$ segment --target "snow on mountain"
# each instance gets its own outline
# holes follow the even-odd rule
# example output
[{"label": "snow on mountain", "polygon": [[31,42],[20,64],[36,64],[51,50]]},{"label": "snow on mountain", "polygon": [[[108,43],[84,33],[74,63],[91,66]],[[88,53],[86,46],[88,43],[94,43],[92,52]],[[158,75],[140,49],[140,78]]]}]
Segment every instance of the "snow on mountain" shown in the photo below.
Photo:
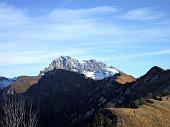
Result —
[{"label": "snow on mountain", "polygon": [[64,69],[66,70],[75,72],[86,75],[88,77],[96,80],[100,80],[105,78],[110,77],[120,72],[119,71],[119,70],[113,67],[108,67],[105,63],[98,61],[97,61],[94,59],[88,60],[84,60],[81,62],[72,58],[68,56],[62,56],[58,58],[52,61],[53,62],[49,65],[50,66],[44,69],[44,70],[40,72],[40,75],[42,75],[47,72],[53,70],[54,68],[59,69]]},{"label": "snow on mountain", "polygon": [[15,82],[15,79],[11,79],[3,77],[0,77],[0,88],[3,88],[8,86]]}]

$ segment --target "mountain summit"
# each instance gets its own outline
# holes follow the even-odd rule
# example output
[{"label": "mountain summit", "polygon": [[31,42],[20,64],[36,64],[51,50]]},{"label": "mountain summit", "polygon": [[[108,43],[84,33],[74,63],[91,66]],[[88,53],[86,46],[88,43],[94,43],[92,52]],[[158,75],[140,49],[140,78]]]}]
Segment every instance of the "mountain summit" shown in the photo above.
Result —
[{"label": "mountain summit", "polygon": [[68,56],[62,56],[58,58],[52,61],[53,62],[49,65],[50,66],[44,69],[44,70],[40,72],[40,75],[45,75],[43,74],[54,69],[62,69],[79,73],[79,74],[83,74],[90,78],[94,79],[95,80],[100,80],[105,78],[110,77],[120,72],[119,71],[119,70],[111,66],[107,66],[105,63],[98,61],[97,61],[94,59],[88,60],[84,60],[81,62],[72,58]]}]

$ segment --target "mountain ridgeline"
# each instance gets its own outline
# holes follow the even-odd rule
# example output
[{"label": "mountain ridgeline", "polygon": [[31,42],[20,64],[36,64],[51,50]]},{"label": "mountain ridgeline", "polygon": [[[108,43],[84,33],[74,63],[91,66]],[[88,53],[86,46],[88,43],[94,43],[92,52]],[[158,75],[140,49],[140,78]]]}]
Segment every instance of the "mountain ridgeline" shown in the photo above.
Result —
[{"label": "mountain ridgeline", "polygon": [[[153,118],[161,119],[162,116],[156,116],[155,114],[150,118],[148,113],[143,116],[141,112],[135,116],[137,117],[133,116],[136,121],[130,121],[131,116],[126,114],[129,110],[133,112],[138,111],[145,110],[146,105],[152,104],[150,109],[155,109],[157,103],[160,111],[160,103],[154,101],[161,101],[166,104],[166,109],[162,110],[167,112],[165,119],[162,120],[163,122],[151,124],[156,127],[165,127],[165,125],[170,125],[168,118],[170,117],[170,109],[170,105],[169,100],[164,101],[163,97],[169,98],[170,90],[170,70],[164,70],[156,66],[152,68],[144,75],[137,79],[129,75],[124,73],[113,67],[108,67],[105,63],[94,60],[90,60],[81,62],[70,57],[60,57],[52,62],[47,68],[40,72],[40,76],[28,78],[23,78],[32,82],[27,83],[26,87],[23,92],[14,90],[17,88],[17,84],[19,84],[20,89],[22,90],[22,85],[24,86],[25,81],[21,80],[23,84],[16,83],[9,86],[4,91],[10,91],[12,90],[16,92],[6,92],[9,94],[21,94],[24,96],[30,97],[34,106],[38,108],[40,112],[37,127],[118,127],[125,127],[125,126],[129,127],[142,126],[139,120],[148,118],[150,122],[148,122],[148,127],[152,127],[150,123],[154,122]],[[141,119],[137,119],[137,118],[141,117]]]},{"label": "mountain ridgeline", "polygon": [[11,79],[4,77],[0,77],[0,89],[8,86],[14,83],[15,82],[15,78]]},{"label": "mountain ridgeline", "polygon": [[116,91],[122,87],[118,82],[115,81],[116,76],[115,76],[101,80],[96,81],[90,78],[87,78],[85,75],[72,72],[64,70],[59,70],[55,69],[53,70],[48,72],[40,79],[38,83],[32,86],[27,92],[29,94],[36,98],[35,102],[39,102],[37,103],[40,104],[41,109],[45,109],[41,115],[42,121],[42,126],[48,126],[55,127],[56,125],[60,127],[69,126],[85,126],[94,116],[97,111],[102,109],[108,102],[114,99],[117,95],[119,91]]},{"label": "mountain ridgeline", "polygon": [[94,59],[88,60],[84,60],[81,62],[72,58],[68,56],[62,56],[57,59],[56,59],[49,65],[50,66],[44,69],[44,70],[40,72],[40,75],[42,75],[46,72],[53,70],[54,68],[58,69],[62,69],[75,72],[86,75],[86,76],[91,78],[95,80],[100,80],[105,78],[110,77],[117,73],[119,73],[119,70],[111,66],[109,68],[105,63],[98,61],[97,61]]}]

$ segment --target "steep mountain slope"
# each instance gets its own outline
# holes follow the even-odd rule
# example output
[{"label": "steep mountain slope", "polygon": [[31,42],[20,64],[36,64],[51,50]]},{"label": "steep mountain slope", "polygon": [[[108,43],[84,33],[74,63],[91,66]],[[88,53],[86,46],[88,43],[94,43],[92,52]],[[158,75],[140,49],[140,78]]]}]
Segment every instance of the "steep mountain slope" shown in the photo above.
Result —
[{"label": "steep mountain slope", "polygon": [[53,70],[45,73],[45,75],[39,80],[37,84],[33,85],[27,92],[30,96],[32,96],[41,108],[43,113],[41,114],[40,127],[66,127],[64,126],[72,127],[70,126],[76,127],[76,126],[80,127],[84,127],[91,120],[95,113],[103,108],[109,101],[114,99],[117,95],[119,91],[120,88],[125,86],[115,81],[115,80],[119,74],[112,76],[114,77],[104,78],[106,79],[96,81],[90,78],[88,78],[83,74],[79,74],[75,72],[67,71],[65,70],[55,69]]},{"label": "steep mountain slope", "polygon": [[42,75],[46,72],[53,70],[54,68],[58,69],[62,69],[79,73],[80,74],[84,74],[88,77],[96,80],[100,80],[105,78],[110,77],[120,72],[119,71],[119,70],[113,67],[108,67],[105,63],[101,62],[99,62],[93,59],[89,60],[83,60],[83,62],[79,62],[79,61],[72,58],[68,56],[62,56],[52,62],[49,66],[50,67],[45,68],[44,70],[40,72],[40,75]]},{"label": "steep mountain slope", "polygon": [[[164,70],[156,66],[152,68],[145,74],[145,75],[140,78],[136,80],[136,82],[131,85],[124,94],[123,96],[125,100],[128,98],[139,99],[143,97],[152,97],[166,94],[170,94],[170,70]],[[123,103],[123,100],[122,101]]]},{"label": "steep mountain slope", "polygon": [[[156,66],[152,68],[146,73],[146,74],[138,79],[134,82],[130,83],[127,87],[121,88],[120,92],[116,98],[108,103],[105,107],[101,112],[102,115],[98,116],[97,115],[92,123],[96,123],[96,119],[102,118],[104,121],[105,127],[137,127],[135,126],[142,127],[146,126],[149,127],[169,127],[170,125],[169,120],[168,120],[170,116],[170,99],[168,95],[170,95],[170,70],[164,70]],[[91,126],[89,127],[93,127],[95,126]]]},{"label": "steep mountain slope", "polygon": [[[170,125],[168,120],[170,111],[169,99],[170,91],[170,70],[164,70],[156,66],[152,68],[144,75],[137,79],[120,71],[119,71],[108,76],[107,70],[111,69],[112,67],[108,68],[105,64],[94,60],[90,60],[83,63],[75,60],[70,57],[61,57],[56,60],[47,68],[42,72],[40,77],[36,77],[22,76],[17,78],[16,82],[8,87],[8,92],[13,94],[18,93],[22,93],[22,96],[31,97],[33,107],[38,107],[40,110],[40,118],[38,122],[38,127],[108,127],[134,127],[138,126],[141,127],[145,126],[152,127],[165,127]],[[97,75],[101,70],[102,76]],[[91,74],[93,75],[88,76],[87,72]]]},{"label": "steep mountain slope", "polygon": [[3,77],[0,77],[0,88],[3,88],[8,86],[15,82],[15,79],[11,79]]},{"label": "steep mountain slope", "polygon": [[[39,105],[41,112],[39,127],[53,127],[57,126],[66,127],[84,127],[91,123],[93,124],[93,118],[97,118],[94,115],[100,112],[105,117],[110,121],[108,127],[118,126],[117,122],[127,116],[130,117],[123,112],[133,113],[135,107],[135,111],[139,111],[139,114],[135,115],[134,119],[141,117],[141,119],[152,119],[146,113],[150,108],[156,113],[153,113],[153,119],[161,117],[163,116],[156,116],[158,111],[154,109],[154,105],[148,108],[146,102],[152,103],[148,99],[154,98],[161,101],[161,96],[168,95],[170,92],[170,70],[164,70],[158,67],[153,67],[143,76],[136,80],[135,78],[126,74],[120,72],[111,77],[100,80],[94,80],[82,74],[62,69],[55,69],[55,68],[51,71],[46,72],[38,82],[38,83],[32,86],[27,92],[34,100],[36,105]],[[139,105],[143,104],[144,109],[139,107]],[[146,116],[140,116],[143,112]],[[169,112],[170,108],[167,107],[167,112]],[[119,113],[123,113],[122,117]],[[120,108],[122,107],[129,107],[127,108]],[[159,109],[163,111],[165,109]],[[129,126],[134,123],[132,122]],[[156,127],[158,125],[155,123]]]},{"label": "steep mountain slope", "polygon": [[[151,99],[150,102],[144,104],[140,106],[136,109],[128,108],[108,108],[107,111],[113,114],[114,114],[114,118],[116,118],[116,127],[169,127],[170,125],[170,120],[169,122],[170,114],[170,96],[166,96],[165,98],[164,96],[162,101],[159,101]],[[115,125],[111,125],[109,122],[114,120],[112,119],[107,117],[106,126],[107,127],[115,127]]]}]

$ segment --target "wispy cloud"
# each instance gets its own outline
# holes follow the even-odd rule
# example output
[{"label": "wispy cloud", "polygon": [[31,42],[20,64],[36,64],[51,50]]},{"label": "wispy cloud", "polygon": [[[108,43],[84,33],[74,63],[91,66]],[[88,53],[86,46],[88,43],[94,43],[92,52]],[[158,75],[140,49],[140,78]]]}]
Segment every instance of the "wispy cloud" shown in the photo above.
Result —
[{"label": "wispy cloud", "polygon": [[29,17],[27,16],[26,15],[26,10],[22,10],[12,7],[14,6],[7,5],[4,3],[0,3],[0,25],[7,25],[5,24],[10,25],[15,25],[19,24],[26,23],[29,21]]},{"label": "wispy cloud", "polygon": [[[125,26],[121,24],[115,23],[113,17],[117,14],[119,9],[113,6],[106,6],[89,8],[79,9],[56,9],[52,11],[47,15],[38,17],[29,17],[25,11],[16,8],[5,4],[0,7],[1,12],[3,17],[0,20],[0,26],[1,28],[0,33],[1,43],[7,42],[28,43],[37,44],[35,43],[51,42],[66,41],[76,42],[77,40],[81,41],[85,41],[87,39],[92,41],[94,40],[96,41],[107,38],[113,41],[113,43],[117,43],[117,41],[125,43],[131,41],[145,41],[145,40],[149,41],[154,39],[158,40],[161,38],[168,38],[169,36],[168,31],[169,33],[169,27],[162,27],[158,28],[152,27],[151,28],[147,27],[140,28],[130,27]],[[13,17],[12,20],[8,18]],[[111,19],[113,22],[110,22]]]},{"label": "wispy cloud", "polygon": [[141,53],[132,54],[120,56],[112,57],[113,61],[120,61],[125,60],[126,61],[127,60],[139,58],[143,57],[152,56],[166,55],[170,55],[170,49],[166,49],[162,50],[156,51]]},{"label": "wispy cloud", "polygon": [[63,55],[66,56],[76,56],[77,54],[77,53],[81,55],[85,50],[83,49],[71,49],[68,51],[62,52],[61,50],[55,51],[43,51],[39,50],[27,51],[9,52],[0,52],[0,66],[9,65],[26,64],[49,64],[50,61],[58,57]]},{"label": "wispy cloud", "polygon": [[65,2],[58,6],[59,9],[64,7],[74,1],[75,0],[66,0]]},{"label": "wispy cloud", "polygon": [[166,13],[155,8],[147,7],[143,8],[139,8],[131,10],[130,10],[122,16],[120,17],[123,19],[133,20],[146,21],[151,20],[160,19],[165,16],[166,16]]},{"label": "wispy cloud", "polygon": [[118,11],[118,8],[113,6],[102,6],[100,7],[89,8],[79,9],[68,9],[66,8],[53,10],[50,15],[50,16],[52,19],[61,20],[61,19],[63,20],[70,19],[74,20],[79,19],[83,19],[81,18],[88,20],[86,19],[93,18],[95,17],[93,16],[98,16],[114,13]]},{"label": "wispy cloud", "polygon": [[[139,44],[146,46],[151,43],[155,46],[157,42],[160,46],[155,49],[165,49],[168,45],[170,38],[170,22],[166,20],[166,25],[162,24],[158,25],[143,24],[146,22],[140,22],[140,24],[131,24],[127,24],[127,21],[121,20],[116,17],[123,15],[123,10],[119,12],[120,8],[113,6],[102,6],[96,7],[75,9],[65,8],[57,8],[43,15],[35,16],[31,17],[27,14],[27,10],[20,9],[6,4],[1,4],[0,8],[0,65],[7,65],[7,66],[24,64],[25,65],[34,65],[40,64],[42,65],[47,64],[53,59],[61,55],[70,55],[76,58],[85,59],[92,58],[96,58],[99,60],[105,60],[111,63],[115,61],[122,61],[128,59],[136,59],[143,56],[147,57],[152,56],[170,54],[169,50],[163,51],[149,52],[145,53],[133,54],[134,49],[135,46],[140,47]],[[131,10],[126,13],[126,19],[131,16],[135,19],[132,20],[140,20],[144,21],[162,18],[164,16],[162,11],[155,10],[144,8],[137,11]],[[167,45],[163,45],[164,41],[162,41],[166,39]],[[66,1],[66,5],[67,4],[72,1]],[[122,54],[126,54],[121,56],[118,55],[124,53]],[[146,52],[141,50],[140,50],[142,52]],[[125,52],[130,51],[132,52]]]},{"label": "wispy cloud", "polygon": [[[76,39],[82,40],[85,38],[89,38],[93,37],[96,38],[96,36],[107,35],[110,33],[110,30],[119,32],[119,30],[114,26],[108,26],[108,27],[104,24],[100,23],[98,19],[101,19],[101,17],[97,17],[95,16],[104,15],[102,16],[112,13],[116,12],[116,8],[111,6],[98,7],[82,9],[56,9],[50,12],[49,13],[48,15],[44,15],[39,17],[29,17],[26,12],[5,4],[2,5],[4,6],[0,6],[0,10],[4,10],[1,15],[4,16],[0,19],[0,23],[1,31],[0,29],[1,44],[4,39],[6,43],[7,42],[12,42],[16,41],[19,43],[26,42],[31,43],[35,43],[54,40],[57,41],[65,41],[72,40],[70,41],[78,40]],[[8,19],[12,17],[14,18],[10,19]]]}]

